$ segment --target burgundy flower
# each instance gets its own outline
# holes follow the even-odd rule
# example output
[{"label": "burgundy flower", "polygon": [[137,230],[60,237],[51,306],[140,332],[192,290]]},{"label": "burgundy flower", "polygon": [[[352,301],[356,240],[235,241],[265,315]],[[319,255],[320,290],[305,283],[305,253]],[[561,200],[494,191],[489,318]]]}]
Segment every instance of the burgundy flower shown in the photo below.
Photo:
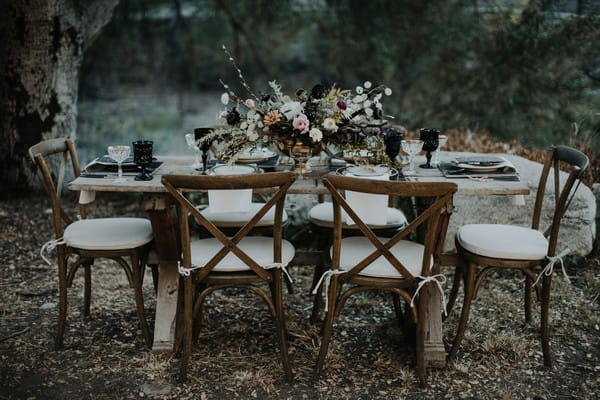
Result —
[{"label": "burgundy flower", "polygon": [[311,97],[315,99],[320,99],[324,98],[326,94],[326,90],[324,86],[320,84],[316,84],[311,90]]},{"label": "burgundy flower", "polygon": [[345,110],[347,109],[347,105],[345,101],[341,100],[336,103],[337,108],[341,110]]},{"label": "burgundy flower", "polygon": [[228,112],[226,116],[226,120],[228,124],[233,126],[241,121],[241,117],[239,113],[236,109],[235,106],[233,109]]}]

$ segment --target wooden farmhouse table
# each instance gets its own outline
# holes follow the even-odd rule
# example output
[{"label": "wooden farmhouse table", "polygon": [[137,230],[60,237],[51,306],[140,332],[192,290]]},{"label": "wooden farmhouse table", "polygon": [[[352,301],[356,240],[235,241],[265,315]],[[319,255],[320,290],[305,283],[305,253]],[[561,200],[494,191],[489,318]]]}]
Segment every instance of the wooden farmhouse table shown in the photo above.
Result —
[{"label": "wooden farmhouse table", "polygon": [[[93,201],[96,192],[136,192],[144,194],[143,206],[147,212],[153,228],[155,245],[159,260],[159,276],[156,303],[153,352],[168,352],[173,350],[177,317],[179,275],[178,264],[180,257],[178,225],[175,213],[175,206],[162,184],[160,176],[167,174],[185,174],[196,175],[201,174],[190,167],[193,159],[186,157],[158,157],[163,163],[151,181],[136,181],[131,177],[127,177],[127,181],[122,183],[114,183],[113,179],[80,176],[68,184],[68,189],[82,192],[81,201]],[[423,170],[417,167],[417,176],[409,179],[413,181],[453,181],[459,186],[456,196],[509,196],[529,194],[529,186],[521,181],[482,180],[465,179],[446,179],[439,170]],[[432,290],[428,310],[428,325],[424,352],[427,365],[433,367],[444,367],[446,362],[446,355],[442,337],[441,296],[437,290]],[[308,174],[304,180],[298,180],[288,189],[288,194],[302,194],[327,195],[328,191],[321,183],[318,177],[330,172],[330,168],[313,167],[313,172]],[[452,265],[452,255],[443,255],[442,264]],[[444,153],[444,157],[453,157],[462,153]],[[422,164],[424,157],[416,157],[416,165]]]}]

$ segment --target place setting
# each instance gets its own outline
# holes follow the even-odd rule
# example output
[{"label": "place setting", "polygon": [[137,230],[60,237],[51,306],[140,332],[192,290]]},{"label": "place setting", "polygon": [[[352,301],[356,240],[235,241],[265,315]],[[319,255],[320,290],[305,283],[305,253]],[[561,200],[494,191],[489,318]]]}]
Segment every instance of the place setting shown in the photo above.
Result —
[{"label": "place setting", "polygon": [[449,162],[441,163],[439,167],[445,178],[456,179],[464,178],[474,180],[491,180],[518,181],[520,180],[518,172],[515,166],[508,160],[504,157],[496,155],[486,154],[479,154],[475,155],[464,155],[456,157]]},{"label": "place setting", "polygon": [[131,146],[125,145],[112,145],[107,147],[107,154],[96,158],[86,165],[80,174],[81,177],[88,178],[95,178],[110,179],[112,183],[122,184],[128,182],[130,177],[133,177],[135,181],[149,181],[164,163],[153,156],[153,141],[147,140],[133,141]]}]

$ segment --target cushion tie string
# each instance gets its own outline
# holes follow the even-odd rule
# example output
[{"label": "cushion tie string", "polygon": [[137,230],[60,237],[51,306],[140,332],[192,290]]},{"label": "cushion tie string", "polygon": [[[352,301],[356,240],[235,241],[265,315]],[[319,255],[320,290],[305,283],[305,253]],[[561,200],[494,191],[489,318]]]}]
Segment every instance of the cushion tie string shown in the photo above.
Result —
[{"label": "cushion tie string", "polygon": [[427,276],[423,276],[419,275],[414,278],[416,279],[420,279],[416,290],[411,300],[410,306],[414,308],[414,301],[422,287],[429,282],[434,282],[437,288],[441,294],[441,309],[444,315],[447,316],[446,305],[446,301],[444,292],[442,286],[446,281],[446,277],[442,274],[437,274],[435,275]]},{"label": "cushion tie string", "polygon": [[203,268],[203,266],[200,266],[192,264],[191,268],[188,268],[184,267],[182,262],[180,261],[178,261],[178,270],[179,274],[186,277],[190,275],[192,271],[198,269]]},{"label": "cushion tie string", "polygon": [[274,263],[263,265],[262,268],[266,270],[270,269],[277,268],[281,269],[284,274],[285,278],[287,279],[289,283],[293,285],[295,283],[294,282],[290,274],[287,269],[287,267],[288,263],[280,262],[274,262]]},{"label": "cushion tie string", "polygon": [[[291,276],[287,270],[288,263],[273,263],[265,265],[261,267],[266,270],[274,268],[279,268],[283,271],[286,278],[289,282],[293,284],[293,280]],[[185,276],[189,276],[193,270],[199,269],[205,267],[192,264],[191,268],[187,268],[183,266],[183,264],[180,260],[178,263],[178,270],[180,275]]]},{"label": "cushion tie string", "polygon": [[553,272],[554,265],[559,261],[561,269],[566,281],[570,284],[571,282],[566,272],[564,265],[563,258],[570,253],[570,249],[567,248],[557,255],[555,256],[545,256],[549,261],[548,263],[540,273],[537,278],[533,285],[534,286],[539,282],[543,275],[550,276]]},{"label": "cushion tie string", "polygon": [[335,270],[331,269],[326,271],[322,274],[313,291],[312,290],[312,294],[317,294],[319,288],[323,284],[325,292],[325,309],[328,310],[328,300],[329,290],[331,279],[333,275],[340,275],[346,272],[346,271],[335,269]]},{"label": "cushion tie string", "polygon": [[40,255],[43,260],[49,265],[53,265],[52,264],[47,257],[46,259],[45,253],[48,253],[54,250],[57,246],[62,244],[66,244],[65,240],[61,237],[62,238],[54,239],[49,241],[44,244],[43,245],[40,250]]}]

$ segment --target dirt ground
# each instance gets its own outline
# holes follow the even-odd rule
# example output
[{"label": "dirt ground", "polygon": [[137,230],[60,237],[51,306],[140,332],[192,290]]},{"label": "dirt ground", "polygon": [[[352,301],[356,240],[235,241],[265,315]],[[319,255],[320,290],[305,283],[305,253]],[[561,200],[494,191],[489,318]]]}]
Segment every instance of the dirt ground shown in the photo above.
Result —
[{"label": "dirt ground", "polygon": [[[521,277],[513,274],[496,274],[485,282],[473,308],[468,330],[457,360],[444,368],[429,370],[427,388],[421,388],[416,378],[413,345],[406,341],[398,327],[390,298],[377,294],[365,294],[350,301],[336,325],[324,373],[318,382],[312,378],[320,341],[319,328],[308,323],[313,299],[309,292],[313,266],[291,267],[290,271],[296,283],[294,294],[285,293],[290,335],[290,357],[295,376],[292,382],[285,381],[277,349],[274,325],[261,300],[251,294],[234,290],[217,293],[209,297],[199,341],[195,345],[188,383],[178,384],[178,360],[168,355],[156,355],[144,347],[138,325],[133,296],[123,272],[112,262],[99,262],[93,272],[92,317],[82,317],[82,278],[78,276],[69,295],[70,306],[65,337],[65,349],[58,351],[51,349],[57,317],[57,267],[46,265],[39,255],[40,246],[52,236],[50,216],[46,197],[32,197],[0,201],[0,399],[129,399],[146,397],[167,399],[274,398],[282,399],[343,398],[353,399],[382,398],[433,399],[444,398],[507,399],[600,399],[600,261],[598,257],[569,261],[567,270],[573,282],[569,285],[559,273],[555,275],[551,305],[552,337],[551,344],[555,359],[554,369],[544,368],[538,333],[539,315],[534,313],[534,323],[526,326],[522,310]],[[92,208],[97,215],[140,215],[139,198],[102,196]],[[153,324],[155,299],[149,274],[144,289],[149,324]],[[445,338],[450,343],[458,318],[460,302],[443,325]]]}]

